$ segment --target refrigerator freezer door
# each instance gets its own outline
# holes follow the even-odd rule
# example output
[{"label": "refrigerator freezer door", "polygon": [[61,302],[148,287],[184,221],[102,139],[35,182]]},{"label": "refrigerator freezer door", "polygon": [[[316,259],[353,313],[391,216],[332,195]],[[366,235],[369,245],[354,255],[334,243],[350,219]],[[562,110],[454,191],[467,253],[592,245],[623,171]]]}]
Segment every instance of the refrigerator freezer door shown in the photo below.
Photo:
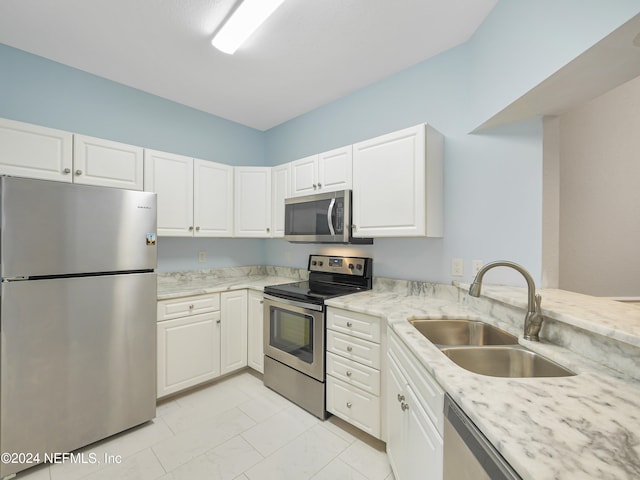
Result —
[{"label": "refrigerator freezer door", "polygon": [[156,195],[152,193],[3,176],[0,180],[0,264],[0,276],[5,278],[156,269],[157,247],[155,243],[156,225]]},{"label": "refrigerator freezer door", "polygon": [[[68,452],[149,420],[155,416],[156,390],[156,273],[144,273],[76,278],[64,278],[2,283],[0,319],[0,452],[39,453],[42,461],[45,453]],[[34,465],[2,464],[0,468],[0,478]]]}]

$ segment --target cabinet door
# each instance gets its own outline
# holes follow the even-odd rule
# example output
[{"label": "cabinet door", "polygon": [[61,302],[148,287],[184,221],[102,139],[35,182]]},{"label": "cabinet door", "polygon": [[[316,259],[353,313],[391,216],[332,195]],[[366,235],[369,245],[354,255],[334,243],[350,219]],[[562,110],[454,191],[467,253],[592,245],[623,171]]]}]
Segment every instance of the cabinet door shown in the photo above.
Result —
[{"label": "cabinet door", "polygon": [[247,366],[247,290],[238,290],[240,291],[224,292],[221,295],[221,338],[220,342],[221,362],[221,373],[225,374],[246,366]]},{"label": "cabinet door", "polygon": [[[391,237],[442,236],[442,136],[426,125],[421,125],[355,144],[353,152],[353,214],[354,236],[375,237]],[[434,143],[427,148],[427,131],[429,131],[429,142]]]},{"label": "cabinet door", "polygon": [[301,196],[316,193],[318,189],[317,182],[317,163],[318,155],[314,155],[292,162],[291,163],[291,196]]},{"label": "cabinet door", "polygon": [[157,326],[158,356],[158,398],[214,378],[220,375],[220,311],[159,322]]},{"label": "cabinet door", "polygon": [[143,148],[102,139],[79,135],[74,135],[74,162],[73,173],[74,183],[103,186],[136,190],[143,190]]},{"label": "cabinet door", "polygon": [[[406,480],[406,475],[405,471],[408,467],[405,447],[406,427],[407,418],[402,409],[402,404],[406,399],[405,388],[406,382],[393,356],[388,355],[387,383],[386,388],[385,407],[386,429],[387,436],[386,441],[386,451],[396,479],[401,480]],[[423,478],[430,478],[426,476]]]},{"label": "cabinet door", "polygon": [[291,163],[289,163],[272,168],[272,227],[271,231],[272,237],[283,237],[284,233],[285,215],[284,200],[290,196]]},{"label": "cabinet door", "polygon": [[410,461],[406,462],[407,480],[420,480],[425,478],[438,479],[443,479],[443,441],[420,404],[412,389],[409,385],[405,390],[407,408],[403,413],[407,418],[406,424],[407,428],[405,450]]},{"label": "cabinet door", "polygon": [[0,119],[0,174],[68,182],[72,182],[72,148],[73,142],[71,133],[38,126],[6,119]]},{"label": "cabinet door", "polygon": [[233,237],[233,167],[209,161],[194,159],[194,236],[205,237]]},{"label": "cabinet door", "polygon": [[271,169],[267,167],[236,167],[234,172],[235,178],[235,226],[234,231],[236,237],[269,237],[271,229]]},{"label": "cabinet door", "polygon": [[352,145],[349,146],[336,149],[323,153],[318,156],[318,188],[324,192],[352,189]]},{"label": "cabinet door", "polygon": [[263,295],[261,292],[249,291],[247,304],[248,312],[247,354],[248,366],[261,373],[264,373],[264,359],[263,336],[264,327],[263,322],[263,313],[264,309],[263,302]]},{"label": "cabinet door", "polygon": [[178,155],[149,150],[144,151],[144,190],[157,193],[157,212],[158,216],[157,227],[158,236],[193,237],[193,159]]}]

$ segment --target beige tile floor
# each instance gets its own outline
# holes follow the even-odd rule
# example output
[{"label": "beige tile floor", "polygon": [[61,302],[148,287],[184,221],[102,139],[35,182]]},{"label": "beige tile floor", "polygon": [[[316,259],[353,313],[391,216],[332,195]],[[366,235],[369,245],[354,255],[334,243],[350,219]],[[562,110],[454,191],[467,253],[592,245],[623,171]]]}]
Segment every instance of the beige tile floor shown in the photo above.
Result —
[{"label": "beige tile floor", "polygon": [[157,417],[153,421],[80,450],[84,463],[66,461],[62,463],[38,466],[17,475],[17,480],[184,480],[212,479],[217,480],[394,480],[382,443],[370,437],[335,417],[323,422],[263,386],[261,378],[246,371],[197,390],[158,404]]}]

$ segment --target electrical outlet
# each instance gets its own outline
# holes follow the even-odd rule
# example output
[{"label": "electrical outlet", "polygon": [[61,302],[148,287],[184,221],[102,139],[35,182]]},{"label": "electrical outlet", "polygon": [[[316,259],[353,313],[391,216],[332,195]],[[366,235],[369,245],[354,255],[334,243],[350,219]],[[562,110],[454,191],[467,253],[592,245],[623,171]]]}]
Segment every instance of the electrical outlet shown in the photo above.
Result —
[{"label": "electrical outlet", "polygon": [[472,260],[471,265],[471,274],[475,276],[482,267],[484,264],[483,260]]},{"label": "electrical outlet", "polygon": [[464,272],[464,260],[460,258],[452,258],[451,269],[451,275],[454,276],[463,276]]},{"label": "electrical outlet", "polygon": [[202,251],[198,253],[198,262],[201,263],[205,263],[206,261],[206,252]]}]

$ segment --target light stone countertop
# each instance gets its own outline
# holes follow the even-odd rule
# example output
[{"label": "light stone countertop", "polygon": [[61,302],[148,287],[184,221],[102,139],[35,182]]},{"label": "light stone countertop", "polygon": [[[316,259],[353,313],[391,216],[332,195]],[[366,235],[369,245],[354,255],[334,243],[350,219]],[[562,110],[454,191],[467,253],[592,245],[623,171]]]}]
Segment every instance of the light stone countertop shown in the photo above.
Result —
[{"label": "light stone countertop", "polygon": [[279,267],[270,267],[258,266],[256,267],[243,267],[187,272],[158,273],[157,300],[164,300],[189,296],[216,293],[233,290],[248,289],[262,291],[265,286],[270,285],[289,283],[306,279],[307,272],[302,270]]},{"label": "light stone countertop", "polygon": [[[562,290],[541,288],[536,290],[544,298],[541,305],[543,316],[620,341],[636,346],[640,346],[640,308],[632,303],[619,302],[607,298],[595,297]],[[489,285],[483,285],[481,294],[503,303],[526,309],[527,303],[526,288]],[[467,292],[470,285],[464,283],[455,283]]]},{"label": "light stone countertop", "polygon": [[[568,479],[640,479],[640,382],[555,345],[524,341],[521,332],[514,332],[512,327],[496,321],[492,316],[465,303],[465,293],[453,287],[432,286],[433,291],[427,292],[414,287],[389,292],[378,282],[374,290],[328,300],[327,305],[384,317],[408,348],[461,407],[524,480]],[[440,318],[472,318],[486,321],[520,335],[520,343],[539,352],[578,373],[572,377],[525,379],[498,378],[474,374],[458,367],[407,322],[411,317]],[[628,321],[628,308],[618,309],[617,303],[569,293],[542,289],[544,315],[551,313],[604,335],[610,332],[635,345],[639,340],[635,333],[640,322]],[[500,301],[526,307],[526,298],[522,289],[486,285],[481,293],[501,297]]]},{"label": "light stone countertop", "polygon": [[[640,479],[640,382],[559,346],[542,342],[538,344],[522,340],[521,325],[516,330],[492,311],[483,311],[462,293],[468,286],[460,284],[461,290],[453,286],[375,279],[374,290],[328,300],[327,305],[383,317],[407,347],[462,408],[524,480]],[[576,372],[574,377],[526,379],[496,378],[473,374],[455,365],[407,322],[412,317],[437,318],[472,318],[486,321],[519,335],[521,344],[539,352]],[[557,290],[539,289],[543,297],[542,308],[545,316],[636,346],[640,344],[640,317],[636,306]],[[158,300],[247,288],[261,290],[267,285],[292,282],[307,278],[304,270],[260,266],[233,268],[198,272],[160,273],[158,280]],[[520,288],[485,285],[481,294],[498,302],[525,309],[527,292]]]}]

